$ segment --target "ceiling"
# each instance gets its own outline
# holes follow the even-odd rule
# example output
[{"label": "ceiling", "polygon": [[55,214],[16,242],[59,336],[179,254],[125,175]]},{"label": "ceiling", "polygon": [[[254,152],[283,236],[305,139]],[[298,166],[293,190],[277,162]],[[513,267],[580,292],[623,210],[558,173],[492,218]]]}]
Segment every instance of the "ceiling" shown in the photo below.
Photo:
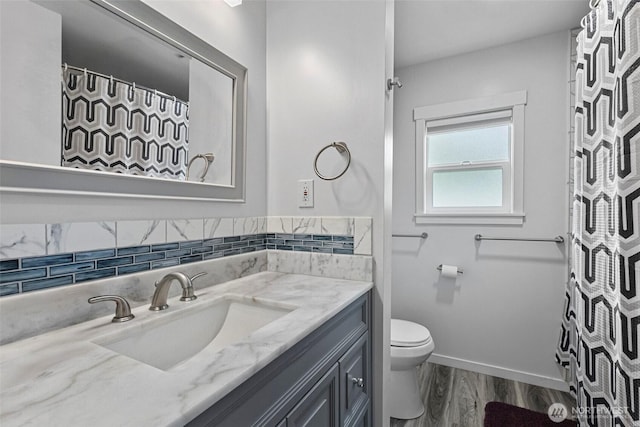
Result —
[{"label": "ceiling", "polygon": [[537,36],[578,27],[581,18],[589,12],[588,0],[395,0],[395,67],[402,67],[518,41]]},{"label": "ceiling", "polygon": [[[395,67],[401,67],[496,46],[562,30],[578,27],[580,20],[589,10],[589,0],[395,0]],[[176,55],[175,49],[161,49],[159,45],[147,44],[142,46],[144,39],[130,33],[129,26],[121,26],[114,32],[112,25],[96,24],[94,19],[103,19],[104,14],[96,10],[101,8],[81,8],[82,4],[65,0],[36,0],[36,2],[63,15],[63,34],[65,50],[63,61],[74,65],[76,56],[94,59],[93,69],[131,81],[139,82],[153,79],[144,85],[188,99],[188,84],[183,81],[176,86],[175,74],[183,75],[188,81],[188,61],[183,60],[181,55]],[[158,63],[157,55],[162,55],[162,63],[171,64],[165,76],[159,67],[150,67],[156,70],[152,75],[122,75],[122,69],[109,69],[109,64],[122,63],[130,65],[137,62],[149,62],[128,69],[148,70],[150,64]],[[104,55],[106,51],[126,53],[121,46],[130,47],[134,53],[124,55],[121,61],[113,61],[112,55]],[[98,39],[103,46],[91,55],[83,55],[88,46],[94,46]],[[108,49],[104,40],[112,40]],[[141,55],[141,52],[153,52],[153,55]],[[90,36],[81,33],[86,29]]]}]

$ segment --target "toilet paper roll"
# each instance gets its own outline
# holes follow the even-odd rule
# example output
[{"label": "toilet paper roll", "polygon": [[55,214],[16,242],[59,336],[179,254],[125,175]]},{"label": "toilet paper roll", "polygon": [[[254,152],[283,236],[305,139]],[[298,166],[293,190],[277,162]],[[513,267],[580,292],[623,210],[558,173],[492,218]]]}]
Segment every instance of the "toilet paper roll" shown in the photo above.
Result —
[{"label": "toilet paper roll", "polygon": [[441,272],[442,277],[451,278],[457,278],[458,272],[458,267],[453,265],[444,265],[443,263],[442,267]]}]

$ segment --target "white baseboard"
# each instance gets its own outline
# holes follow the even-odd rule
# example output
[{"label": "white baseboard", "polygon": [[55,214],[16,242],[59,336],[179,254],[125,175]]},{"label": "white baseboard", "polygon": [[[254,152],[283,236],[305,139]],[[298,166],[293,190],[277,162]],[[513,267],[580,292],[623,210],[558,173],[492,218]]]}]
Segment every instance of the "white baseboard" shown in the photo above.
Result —
[{"label": "white baseboard", "polygon": [[543,376],[539,375],[500,367],[472,361],[437,354],[433,353],[427,361],[437,364],[467,370],[520,382],[553,389],[565,392],[569,392],[569,385],[561,379]]}]

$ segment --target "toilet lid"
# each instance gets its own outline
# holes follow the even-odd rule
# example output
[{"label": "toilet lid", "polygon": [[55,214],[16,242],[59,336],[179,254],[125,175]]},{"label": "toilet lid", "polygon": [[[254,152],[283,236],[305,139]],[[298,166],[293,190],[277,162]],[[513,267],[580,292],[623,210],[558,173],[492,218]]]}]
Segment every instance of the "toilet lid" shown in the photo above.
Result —
[{"label": "toilet lid", "polygon": [[390,338],[391,346],[402,347],[414,347],[426,344],[431,340],[431,336],[429,330],[425,327],[419,324],[413,322],[397,319],[391,319],[391,325]]}]

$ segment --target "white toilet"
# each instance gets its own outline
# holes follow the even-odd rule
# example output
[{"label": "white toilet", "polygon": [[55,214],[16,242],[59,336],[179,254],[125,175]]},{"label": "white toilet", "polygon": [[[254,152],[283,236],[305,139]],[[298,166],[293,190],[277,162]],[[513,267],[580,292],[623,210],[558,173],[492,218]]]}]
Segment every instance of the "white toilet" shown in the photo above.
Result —
[{"label": "white toilet", "polygon": [[434,343],[428,328],[413,322],[391,318],[390,340],[391,344],[390,356],[391,360],[391,368],[390,383],[386,390],[386,397],[389,403],[390,416],[394,418],[405,419],[417,418],[423,414],[425,409],[420,395],[417,376],[417,366],[425,362],[434,350]]}]

